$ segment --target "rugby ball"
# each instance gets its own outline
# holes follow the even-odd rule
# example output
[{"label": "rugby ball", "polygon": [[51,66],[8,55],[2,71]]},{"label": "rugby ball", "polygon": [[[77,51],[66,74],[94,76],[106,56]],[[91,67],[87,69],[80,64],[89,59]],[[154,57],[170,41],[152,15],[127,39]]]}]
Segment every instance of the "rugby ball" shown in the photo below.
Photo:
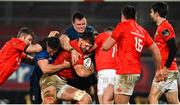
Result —
[{"label": "rugby ball", "polygon": [[90,69],[92,65],[92,61],[91,58],[88,57],[84,59],[84,66],[86,69]]}]

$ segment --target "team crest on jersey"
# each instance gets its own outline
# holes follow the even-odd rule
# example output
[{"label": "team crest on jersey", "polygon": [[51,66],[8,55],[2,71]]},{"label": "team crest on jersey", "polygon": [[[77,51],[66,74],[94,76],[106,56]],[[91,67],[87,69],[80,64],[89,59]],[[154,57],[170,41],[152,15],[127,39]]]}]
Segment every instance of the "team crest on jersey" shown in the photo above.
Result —
[{"label": "team crest on jersey", "polygon": [[162,34],[164,37],[170,35],[170,33],[168,29],[166,29],[162,31]]}]

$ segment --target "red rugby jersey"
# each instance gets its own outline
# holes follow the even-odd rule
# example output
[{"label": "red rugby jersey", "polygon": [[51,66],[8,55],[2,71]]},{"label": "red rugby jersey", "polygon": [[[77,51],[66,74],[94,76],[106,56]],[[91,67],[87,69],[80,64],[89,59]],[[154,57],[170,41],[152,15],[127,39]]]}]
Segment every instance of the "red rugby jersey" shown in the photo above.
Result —
[{"label": "red rugby jersey", "polygon": [[[175,38],[175,33],[173,28],[169,23],[167,20],[164,20],[158,27],[155,34],[154,39],[154,41],[157,45],[160,51],[162,60],[162,64],[163,66],[166,62],[166,61],[168,58],[169,51],[168,50],[167,41],[172,38]],[[176,59],[175,57],[170,67],[169,66],[169,70],[178,70],[177,63],[176,64]]]},{"label": "red rugby jersey", "polygon": [[5,44],[0,51],[0,84],[2,84],[10,77],[12,73],[16,71],[20,64],[22,59],[25,58],[26,54],[25,55],[24,50],[26,46],[25,42],[17,38],[10,38],[12,39],[5,43]]},{"label": "red rugby jersey", "polygon": [[118,48],[118,52],[116,61],[118,65],[116,74],[140,74],[141,70],[140,61],[140,55],[144,46],[146,47],[150,47],[153,43],[153,41],[146,30],[139,25],[137,24],[135,20],[130,19],[124,22],[120,22],[113,31],[112,35],[111,37],[115,39],[117,43]]},{"label": "red rugby jersey", "polygon": [[[67,51],[62,51],[62,53],[61,51],[55,60],[53,64],[61,64],[65,61],[63,60],[66,60],[70,62],[71,62],[71,53]],[[73,73],[75,72],[73,68],[69,68],[67,69],[68,68],[61,70],[56,74],[59,76],[61,76],[68,79],[73,79],[74,78]],[[76,62],[77,63],[72,66],[74,66],[79,64],[83,65],[84,58],[84,54],[83,53],[79,47],[78,45],[78,41],[76,40],[74,40],[70,42],[71,46],[82,55],[80,59]]]},{"label": "red rugby jersey", "polygon": [[103,44],[106,40],[111,34],[112,33],[106,32],[102,32],[104,33],[100,33],[99,36],[98,34],[95,40],[95,42],[97,46],[96,51],[95,49],[95,54],[96,70],[97,72],[103,69],[117,69],[115,68],[116,66],[115,58],[117,55],[117,47],[115,44],[110,50],[106,51],[101,50],[101,48]]}]

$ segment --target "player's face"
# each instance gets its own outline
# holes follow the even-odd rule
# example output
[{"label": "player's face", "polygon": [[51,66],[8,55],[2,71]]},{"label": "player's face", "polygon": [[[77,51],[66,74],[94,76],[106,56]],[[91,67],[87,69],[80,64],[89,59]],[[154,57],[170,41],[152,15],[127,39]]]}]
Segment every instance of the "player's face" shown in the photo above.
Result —
[{"label": "player's face", "polygon": [[59,49],[53,49],[47,46],[47,51],[50,56],[52,56],[56,54],[58,50]]},{"label": "player's face", "polygon": [[72,23],[75,30],[79,33],[83,33],[85,31],[87,23],[86,20],[86,18],[84,18],[80,20],[76,19],[75,18],[74,23]]},{"label": "player's face", "polygon": [[33,39],[31,35],[28,35],[24,36],[24,41],[27,45],[31,44],[32,40]]},{"label": "player's face", "polygon": [[87,53],[92,46],[89,42],[90,41],[81,40],[80,47],[83,52],[83,53]]},{"label": "player's face", "polygon": [[150,16],[154,22],[157,22],[157,18],[156,13],[155,14],[152,8],[150,11]]}]

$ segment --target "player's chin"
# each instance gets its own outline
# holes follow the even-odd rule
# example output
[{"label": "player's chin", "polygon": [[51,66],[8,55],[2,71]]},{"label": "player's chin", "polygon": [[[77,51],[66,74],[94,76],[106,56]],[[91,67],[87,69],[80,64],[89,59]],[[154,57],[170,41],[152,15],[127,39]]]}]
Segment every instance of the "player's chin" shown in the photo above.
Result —
[{"label": "player's chin", "polygon": [[83,29],[79,29],[78,32],[80,33],[84,33],[85,30]]}]

